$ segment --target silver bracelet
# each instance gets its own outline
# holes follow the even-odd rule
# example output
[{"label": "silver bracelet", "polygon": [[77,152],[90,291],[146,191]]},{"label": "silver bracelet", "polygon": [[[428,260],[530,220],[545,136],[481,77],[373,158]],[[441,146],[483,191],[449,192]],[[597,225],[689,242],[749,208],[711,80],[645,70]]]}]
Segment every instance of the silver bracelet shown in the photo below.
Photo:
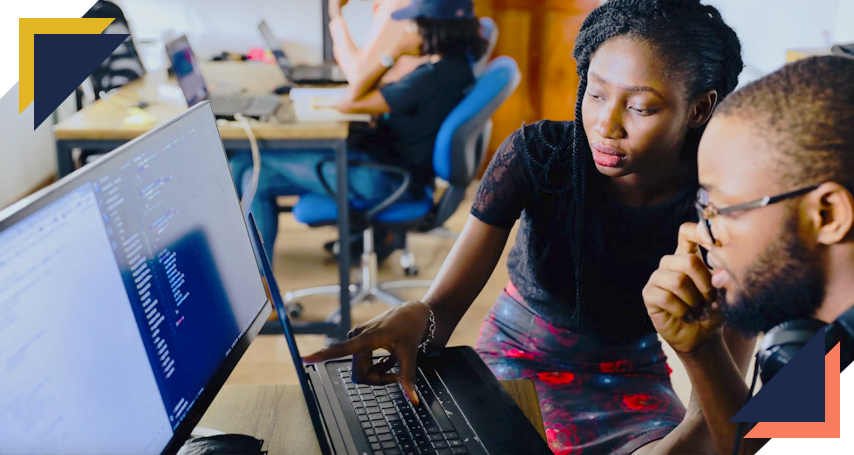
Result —
[{"label": "silver bracelet", "polygon": [[419,346],[422,352],[426,354],[428,344],[435,340],[435,332],[436,328],[435,317],[433,311],[428,306],[428,311],[430,312],[429,319],[430,324],[429,329],[429,333],[427,337]]}]

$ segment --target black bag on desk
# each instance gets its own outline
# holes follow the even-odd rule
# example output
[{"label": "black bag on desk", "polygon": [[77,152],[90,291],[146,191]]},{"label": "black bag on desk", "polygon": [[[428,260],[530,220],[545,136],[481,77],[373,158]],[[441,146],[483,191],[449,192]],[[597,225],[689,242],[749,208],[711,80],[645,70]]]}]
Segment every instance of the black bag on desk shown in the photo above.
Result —
[{"label": "black bag on desk", "polygon": [[250,436],[237,434],[224,434],[215,436],[196,438],[187,440],[182,448],[179,450],[178,455],[267,455],[267,451],[261,451],[264,441]]}]

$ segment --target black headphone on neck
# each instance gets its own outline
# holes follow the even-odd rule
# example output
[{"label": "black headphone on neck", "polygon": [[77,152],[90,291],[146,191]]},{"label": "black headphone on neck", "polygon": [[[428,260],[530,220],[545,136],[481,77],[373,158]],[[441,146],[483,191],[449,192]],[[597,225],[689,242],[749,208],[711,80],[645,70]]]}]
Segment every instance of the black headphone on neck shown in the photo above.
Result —
[{"label": "black headphone on neck", "polygon": [[763,384],[767,384],[776,373],[780,371],[820,330],[824,329],[827,336],[826,350],[834,347],[837,342],[841,342],[849,348],[841,350],[841,365],[846,365],[854,354],[850,348],[854,346],[854,306],[836,319],[833,323],[828,325],[821,321],[814,319],[802,319],[789,321],[779,324],[766,333],[757,355],[757,364]]},{"label": "black headphone on neck", "polygon": [[[830,324],[826,324],[818,319],[799,319],[783,322],[766,332],[756,356],[756,365],[753,372],[753,381],[747,396],[747,402],[753,395],[757,373],[762,379],[762,385],[766,384],[817,334],[820,330],[824,330],[824,354],[829,352],[840,342],[839,370],[842,375],[842,398],[845,399],[854,389],[854,358],[851,354],[851,348],[854,343],[854,306]],[[738,454],[741,444],[742,422],[739,422],[732,454]]]}]

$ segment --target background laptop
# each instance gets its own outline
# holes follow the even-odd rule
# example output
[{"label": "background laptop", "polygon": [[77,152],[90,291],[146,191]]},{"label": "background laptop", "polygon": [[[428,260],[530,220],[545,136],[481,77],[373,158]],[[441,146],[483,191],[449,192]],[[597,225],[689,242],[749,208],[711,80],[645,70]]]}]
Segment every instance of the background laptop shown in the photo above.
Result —
[{"label": "background laptop", "polygon": [[210,104],[201,103],[172,121],[114,151],[99,160],[0,213],[0,453],[75,454],[156,454],[177,452],[271,312]]},{"label": "background laptop", "polygon": [[310,365],[303,365],[277,284],[251,215],[249,225],[263,278],[278,314],[296,369],[322,453],[361,455],[447,455],[476,454],[551,455],[551,450],[502,386],[473,349],[466,347],[445,349],[419,359],[417,385],[420,401],[419,406],[412,406],[397,383],[386,386],[371,386],[352,383],[349,358]]},{"label": "background laptop", "polygon": [[268,27],[265,21],[262,21],[258,27],[267,45],[275,57],[286,78],[291,81],[297,84],[346,84],[347,81],[340,69],[337,65],[310,66],[304,65],[292,66],[278,40]]},{"label": "background laptop", "polygon": [[232,96],[209,96],[206,84],[202,76],[199,64],[190,46],[186,36],[182,36],[168,43],[165,47],[179,84],[185,96],[188,106],[193,106],[201,101],[210,100],[213,111],[217,118],[233,118],[237,112],[247,117],[260,118],[274,114],[278,108],[280,101],[279,96],[244,96],[240,95]]}]

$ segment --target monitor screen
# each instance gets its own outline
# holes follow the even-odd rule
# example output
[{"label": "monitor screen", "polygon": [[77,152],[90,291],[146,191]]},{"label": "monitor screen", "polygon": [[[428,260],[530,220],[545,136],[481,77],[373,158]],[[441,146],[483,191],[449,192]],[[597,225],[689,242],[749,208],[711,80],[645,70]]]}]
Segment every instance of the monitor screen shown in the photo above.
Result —
[{"label": "monitor screen", "polygon": [[64,179],[34,199],[0,211],[0,453],[156,454],[181,443],[195,424],[262,323],[256,322],[270,309],[212,112],[207,102],[165,126],[115,151],[100,161]]},{"label": "monitor screen", "polygon": [[265,21],[263,21],[258,26],[259,30],[262,35],[265,42],[273,54],[282,70],[288,77],[291,67],[290,62],[285,54],[283,49],[277,38],[275,36],[271,31]]},{"label": "monitor screen", "polygon": [[166,50],[177,79],[180,86],[185,96],[188,106],[192,106],[200,102],[208,99],[208,94],[206,84],[202,75],[197,59],[190,46],[186,36],[182,36],[166,44]]}]

